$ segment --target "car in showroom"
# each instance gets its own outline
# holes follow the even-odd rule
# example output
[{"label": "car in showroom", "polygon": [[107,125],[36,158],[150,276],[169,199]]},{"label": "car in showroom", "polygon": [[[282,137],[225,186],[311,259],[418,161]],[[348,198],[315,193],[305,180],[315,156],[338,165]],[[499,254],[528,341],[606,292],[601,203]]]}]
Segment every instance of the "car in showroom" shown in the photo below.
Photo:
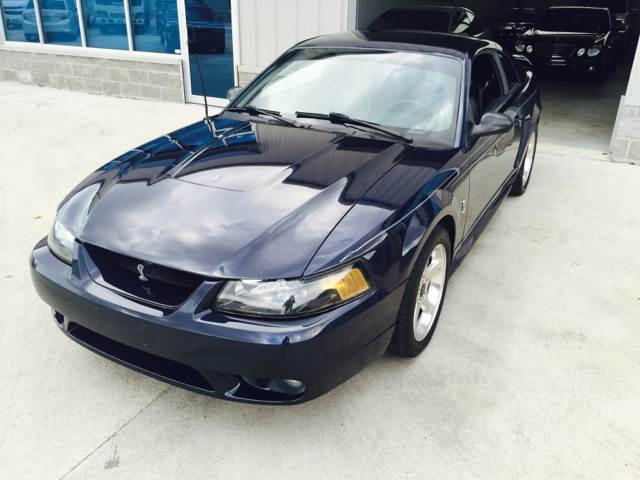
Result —
[{"label": "car in showroom", "polygon": [[488,19],[485,26],[490,33],[491,38],[502,46],[505,50],[515,53],[515,46],[516,42],[522,35],[535,27],[538,21],[538,10],[535,8],[516,7],[506,10],[506,12],[498,16]]},{"label": "car in showroom", "polygon": [[[85,25],[97,26],[103,35],[110,34],[120,34],[126,30],[126,16],[123,3],[119,0],[85,0],[86,4]],[[147,25],[148,21],[145,11],[145,7],[142,0],[130,0],[129,7],[132,27],[136,33],[143,33]]]},{"label": "car in showroom", "polygon": [[543,14],[537,26],[525,33],[516,41],[515,51],[528,57],[537,68],[548,70],[568,69],[588,73],[599,79],[615,67],[617,36],[615,30],[615,17],[613,11],[608,8],[592,7],[562,6],[548,8]]},{"label": "car in showroom", "polygon": [[[68,39],[73,40],[79,38],[80,34],[76,4],[74,0],[40,0],[39,5],[41,15],[44,34],[48,40],[57,39]],[[33,0],[29,0],[23,11],[22,27],[26,41],[37,42],[39,37],[36,21],[36,15]]]},{"label": "car in showroom", "polygon": [[222,112],[133,149],[93,172],[61,201],[51,233],[34,247],[30,261],[33,282],[40,297],[50,306],[58,329],[84,347],[126,366],[184,388],[223,399],[261,404],[293,404],[308,401],[339,385],[387,351],[413,358],[425,349],[435,333],[450,278],[506,195],[522,195],[529,185],[535,157],[541,106],[537,80],[525,58],[515,61],[495,43],[464,36],[423,32],[355,31],[316,37],[289,49],[245,88],[230,90],[231,102]]},{"label": "car in showroom", "polygon": [[630,6],[628,0],[580,0],[577,5],[590,7],[609,8],[614,12],[615,20],[614,29],[618,35],[626,38],[631,32]]},{"label": "car in showroom", "polygon": [[427,31],[467,35],[479,38],[488,38],[489,35],[478,15],[470,9],[456,6],[413,6],[393,8],[384,12],[371,23],[368,28],[371,31],[396,30],[404,30]]},{"label": "car in showroom", "polygon": [[2,2],[1,9],[3,14],[6,30],[14,30],[22,28],[22,17],[23,11],[27,3],[27,0],[5,0]]}]

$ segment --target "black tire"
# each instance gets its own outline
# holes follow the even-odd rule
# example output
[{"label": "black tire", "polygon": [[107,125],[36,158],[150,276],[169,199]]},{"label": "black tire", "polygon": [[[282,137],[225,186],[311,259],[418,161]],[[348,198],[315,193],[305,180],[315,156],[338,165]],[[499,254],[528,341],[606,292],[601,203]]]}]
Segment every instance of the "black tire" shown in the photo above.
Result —
[{"label": "black tire", "polygon": [[[520,168],[510,192],[510,196],[520,196],[525,193],[530,182],[532,173],[535,163],[535,158],[537,151],[538,128],[537,124],[531,131],[529,138],[527,140],[527,147],[523,153],[523,157]],[[526,172],[525,163],[532,147],[533,151],[533,155],[532,155],[530,168],[528,174]]]},{"label": "black tire", "polygon": [[[409,279],[398,313],[395,330],[389,346],[389,352],[402,357],[415,357],[421,353],[430,342],[436,329],[445,299],[451,267],[452,249],[450,236],[443,227],[437,226],[426,242],[414,267]],[[433,322],[425,338],[418,340],[415,335],[414,322],[415,309],[423,273],[435,249],[439,244],[443,246],[446,252],[446,272],[439,305]]]}]

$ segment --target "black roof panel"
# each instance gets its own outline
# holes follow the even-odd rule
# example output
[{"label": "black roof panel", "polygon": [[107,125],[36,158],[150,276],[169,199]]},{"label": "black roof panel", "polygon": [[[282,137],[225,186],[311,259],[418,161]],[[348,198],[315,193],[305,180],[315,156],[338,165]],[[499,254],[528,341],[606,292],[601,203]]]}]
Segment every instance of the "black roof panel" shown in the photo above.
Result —
[{"label": "black roof panel", "polygon": [[406,31],[394,30],[373,32],[362,30],[357,30],[320,36],[301,42],[297,47],[346,48],[359,48],[424,52],[429,51],[445,53],[460,57],[473,56],[481,49],[488,47],[500,50],[500,46],[493,42],[460,35],[419,31]]}]

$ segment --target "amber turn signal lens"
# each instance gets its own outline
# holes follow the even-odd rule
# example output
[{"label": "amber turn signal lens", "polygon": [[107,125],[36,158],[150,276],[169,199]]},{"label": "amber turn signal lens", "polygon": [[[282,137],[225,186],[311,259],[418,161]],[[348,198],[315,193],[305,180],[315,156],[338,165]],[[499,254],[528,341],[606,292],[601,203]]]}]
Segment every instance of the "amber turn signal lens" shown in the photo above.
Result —
[{"label": "amber turn signal lens", "polygon": [[327,289],[335,289],[342,301],[345,301],[356,297],[369,290],[370,287],[362,272],[359,268],[355,267],[351,269],[340,273],[340,277],[335,278],[333,285],[327,285]]}]

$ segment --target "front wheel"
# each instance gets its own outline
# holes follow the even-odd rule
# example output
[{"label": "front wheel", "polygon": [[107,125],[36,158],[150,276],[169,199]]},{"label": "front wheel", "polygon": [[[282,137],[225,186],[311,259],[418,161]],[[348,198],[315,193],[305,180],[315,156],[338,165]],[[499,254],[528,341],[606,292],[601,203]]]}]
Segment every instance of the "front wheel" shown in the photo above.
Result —
[{"label": "front wheel", "polygon": [[520,169],[517,174],[515,181],[510,192],[510,195],[515,196],[520,196],[524,194],[527,188],[531,178],[531,174],[533,169],[537,147],[538,128],[537,124],[532,130],[523,156],[523,160]]},{"label": "front wheel", "polygon": [[390,352],[403,357],[414,357],[418,355],[426,348],[434,334],[439,318],[444,300],[448,282],[452,250],[451,241],[449,235],[445,229],[438,226],[428,239],[409,278],[403,299],[398,314],[395,331],[389,347]]}]

